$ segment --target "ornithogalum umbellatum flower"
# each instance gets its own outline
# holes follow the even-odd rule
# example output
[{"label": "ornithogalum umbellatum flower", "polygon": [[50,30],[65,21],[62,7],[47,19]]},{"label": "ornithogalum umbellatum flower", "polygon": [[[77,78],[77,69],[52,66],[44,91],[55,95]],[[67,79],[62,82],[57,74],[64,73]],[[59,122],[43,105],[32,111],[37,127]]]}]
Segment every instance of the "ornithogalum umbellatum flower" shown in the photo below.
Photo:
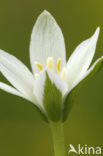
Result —
[{"label": "ornithogalum umbellatum flower", "polygon": [[99,33],[99,26],[96,30],[92,37],[82,42],[74,51],[66,63],[66,53],[64,40],[62,32],[55,20],[49,12],[44,11],[38,18],[35,24],[31,35],[30,48],[30,60],[32,69],[32,73],[22,62],[12,55],[0,49],[0,71],[12,85],[12,87],[0,81],[0,88],[6,91],[24,98],[34,103],[37,107],[47,119],[55,122],[60,120],[65,121],[71,107],[75,92],[79,86],[96,72],[98,71],[103,63],[103,59],[102,57],[96,60],[96,62],[90,67],[95,51]]}]

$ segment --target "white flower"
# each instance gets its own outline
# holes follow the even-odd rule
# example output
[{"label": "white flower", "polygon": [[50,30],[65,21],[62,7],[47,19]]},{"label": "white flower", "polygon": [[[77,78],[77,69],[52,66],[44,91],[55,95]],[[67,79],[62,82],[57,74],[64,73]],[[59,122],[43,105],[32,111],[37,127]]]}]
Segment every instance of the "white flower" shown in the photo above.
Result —
[{"label": "white flower", "polygon": [[[6,91],[11,93],[22,97],[34,103],[42,112],[48,116],[52,116],[52,112],[57,115],[59,110],[59,115],[60,117],[61,110],[64,106],[63,105],[66,98],[69,94],[80,82],[93,73],[97,71],[100,67],[102,63],[103,59],[102,57],[97,60],[89,69],[91,63],[95,52],[96,46],[97,41],[99,33],[99,29],[98,27],[93,36],[85,41],[84,41],[78,46],[70,57],[66,63],[66,56],[65,45],[63,35],[60,28],[53,17],[45,10],[38,18],[32,32],[30,44],[30,59],[33,73],[31,73],[27,67],[23,63],[13,56],[7,53],[0,49],[0,71],[13,86],[13,87],[3,83],[4,82],[0,82],[0,88]],[[58,105],[60,105],[59,109]],[[55,116],[54,118],[53,120],[55,120]],[[56,120],[58,120],[58,116],[57,118]],[[57,105],[58,101],[59,104]]]}]

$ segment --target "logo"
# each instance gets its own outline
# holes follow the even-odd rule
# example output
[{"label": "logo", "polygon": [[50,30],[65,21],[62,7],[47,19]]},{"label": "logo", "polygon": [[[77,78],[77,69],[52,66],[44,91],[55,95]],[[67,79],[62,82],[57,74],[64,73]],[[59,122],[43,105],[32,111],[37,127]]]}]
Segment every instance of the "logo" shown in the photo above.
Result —
[{"label": "logo", "polygon": [[83,154],[87,155],[85,154],[89,155],[93,154],[94,155],[101,155],[102,151],[101,147],[97,146],[99,147],[91,147],[86,145],[82,146],[79,144],[78,144],[76,148],[71,144],[68,146],[70,146],[69,149],[68,154],[73,153],[78,154],[82,155],[80,154]]}]

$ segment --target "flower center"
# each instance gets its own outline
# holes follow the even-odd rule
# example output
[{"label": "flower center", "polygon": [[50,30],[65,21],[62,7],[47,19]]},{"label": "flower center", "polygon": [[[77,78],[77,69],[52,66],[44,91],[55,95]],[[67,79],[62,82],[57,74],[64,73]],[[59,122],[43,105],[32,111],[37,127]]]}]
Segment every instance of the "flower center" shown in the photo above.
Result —
[{"label": "flower center", "polygon": [[[65,79],[66,74],[66,70],[64,67],[61,71],[61,58],[58,58],[56,65],[56,69],[58,74],[60,75],[62,79]],[[46,68],[51,69],[49,70],[54,70],[54,61],[52,57],[48,57],[46,63]],[[41,72],[43,69],[42,63],[41,65],[39,62],[35,62],[36,65]],[[35,73],[35,77],[36,79],[40,76],[39,75],[38,73]]]}]

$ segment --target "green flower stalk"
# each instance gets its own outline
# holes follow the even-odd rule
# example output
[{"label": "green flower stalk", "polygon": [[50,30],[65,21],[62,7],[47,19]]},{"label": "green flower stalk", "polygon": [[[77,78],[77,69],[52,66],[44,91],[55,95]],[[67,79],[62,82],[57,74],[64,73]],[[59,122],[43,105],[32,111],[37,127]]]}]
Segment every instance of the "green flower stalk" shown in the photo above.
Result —
[{"label": "green flower stalk", "polygon": [[37,20],[35,26],[34,24],[33,30],[31,35],[30,48],[30,63],[31,61],[32,73],[22,62],[12,55],[0,49],[0,71],[13,86],[0,82],[0,88],[12,94],[19,96],[28,100],[34,104],[37,108],[37,109],[48,123],[50,125],[53,136],[54,148],[55,156],[64,156],[65,154],[64,142],[63,129],[63,122],[67,119],[68,115],[73,103],[76,94],[79,87],[87,80],[91,77],[102,67],[103,63],[103,57],[97,59],[95,63],[90,67],[95,51],[98,38],[99,34],[99,26],[96,30],[92,37],[82,42],[74,51],[66,63],[66,55],[65,44],[62,32],[56,21],[50,13],[46,11],[43,11]]}]

